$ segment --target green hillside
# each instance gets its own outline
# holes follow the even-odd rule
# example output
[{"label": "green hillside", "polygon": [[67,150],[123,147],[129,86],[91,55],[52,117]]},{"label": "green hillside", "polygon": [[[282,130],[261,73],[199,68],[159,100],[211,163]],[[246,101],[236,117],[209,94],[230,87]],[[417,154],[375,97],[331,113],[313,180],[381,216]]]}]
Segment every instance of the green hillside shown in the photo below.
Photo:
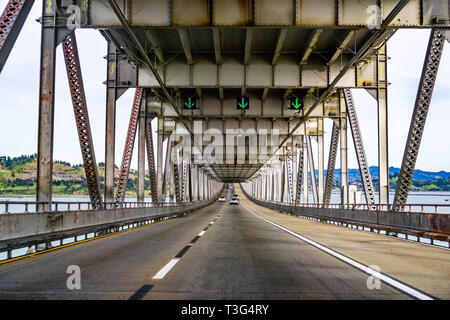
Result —
[{"label": "green hillside", "polygon": [[[36,187],[37,165],[36,154],[29,156],[22,156],[13,158],[7,157],[0,157],[0,196],[6,196],[27,195],[34,196],[36,192]],[[71,165],[70,163],[62,161],[55,161],[53,167],[53,194],[63,196],[88,196],[87,186],[84,173],[84,169],[82,165]],[[137,174],[131,171],[127,185],[127,196],[136,196],[136,188]],[[98,170],[101,189],[103,193],[104,185],[104,165],[99,163]],[[149,195],[149,182],[146,178],[146,195]],[[117,167],[115,170],[115,180],[117,180],[119,171]]]}]

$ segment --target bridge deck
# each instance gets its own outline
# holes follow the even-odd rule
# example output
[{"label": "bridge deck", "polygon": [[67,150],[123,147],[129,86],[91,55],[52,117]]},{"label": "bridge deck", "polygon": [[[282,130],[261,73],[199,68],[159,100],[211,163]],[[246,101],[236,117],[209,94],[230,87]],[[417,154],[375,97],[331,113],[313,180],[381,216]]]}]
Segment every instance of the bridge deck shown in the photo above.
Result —
[{"label": "bridge deck", "polygon": [[424,244],[416,243],[378,234],[318,222],[282,214],[267,208],[258,205],[245,198],[243,191],[238,188],[242,203],[259,216],[323,245],[348,257],[368,266],[376,265],[380,267],[380,271],[418,289],[441,299],[450,299],[450,253],[448,249],[434,247]]}]

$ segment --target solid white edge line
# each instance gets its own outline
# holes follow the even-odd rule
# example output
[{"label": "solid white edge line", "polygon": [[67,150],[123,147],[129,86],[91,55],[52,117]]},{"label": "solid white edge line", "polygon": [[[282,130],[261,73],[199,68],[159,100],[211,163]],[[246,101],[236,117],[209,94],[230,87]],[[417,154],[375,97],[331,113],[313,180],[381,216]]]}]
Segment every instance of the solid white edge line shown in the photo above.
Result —
[{"label": "solid white edge line", "polygon": [[163,279],[166,274],[177,264],[180,259],[181,258],[173,258],[170,262],[165,265],[153,278],[154,279]]},{"label": "solid white edge line", "polygon": [[434,300],[433,298],[418,291],[406,285],[372,269],[362,264],[326,247],[316,242],[298,234],[257,215],[244,205],[243,205],[249,212],[258,218],[276,227],[321,250],[333,256],[338,259],[343,261],[361,270],[362,271],[375,277],[399,290],[404,292],[418,299],[423,300]]},{"label": "solid white edge line", "polygon": [[200,237],[204,235],[206,231],[201,231],[198,235],[199,237],[200,235]]}]

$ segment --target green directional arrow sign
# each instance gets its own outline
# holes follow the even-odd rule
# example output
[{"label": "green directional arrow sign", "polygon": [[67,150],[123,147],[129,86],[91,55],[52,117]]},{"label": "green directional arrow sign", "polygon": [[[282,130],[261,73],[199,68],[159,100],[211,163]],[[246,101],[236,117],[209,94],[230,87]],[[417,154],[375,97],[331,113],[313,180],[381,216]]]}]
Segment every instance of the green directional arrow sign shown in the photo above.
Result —
[{"label": "green directional arrow sign", "polygon": [[289,109],[298,110],[304,109],[303,108],[303,104],[302,100],[296,97],[292,97],[291,99],[290,97],[290,104]]},{"label": "green directional arrow sign", "polygon": [[245,110],[249,109],[249,98],[245,96],[242,96],[237,99],[237,109],[240,110]]},{"label": "green directional arrow sign", "polygon": [[195,97],[189,97],[186,99],[184,99],[183,104],[183,109],[186,109],[191,110],[196,108],[196,101]]}]

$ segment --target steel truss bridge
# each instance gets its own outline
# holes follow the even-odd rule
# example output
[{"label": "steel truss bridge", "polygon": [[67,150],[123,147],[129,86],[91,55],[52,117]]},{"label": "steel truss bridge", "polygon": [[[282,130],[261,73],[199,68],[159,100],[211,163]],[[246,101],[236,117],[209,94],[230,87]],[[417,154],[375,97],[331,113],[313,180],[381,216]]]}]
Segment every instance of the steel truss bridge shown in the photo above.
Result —
[{"label": "steel truss bridge", "polygon": [[[14,259],[13,251],[22,247],[49,250],[53,241],[71,237],[88,239],[147,224],[183,216],[212,205],[231,183],[238,183],[239,194],[259,206],[312,220],[360,228],[392,235],[430,239],[448,245],[450,230],[449,215],[441,213],[439,205],[410,205],[407,200],[444,45],[450,36],[450,0],[334,0],[299,0],[43,0],[40,62],[37,176],[36,202],[2,202],[4,214],[0,214],[0,251],[7,251],[6,259]],[[388,114],[388,58],[387,44],[396,31],[403,28],[425,28],[431,30],[403,158],[394,198],[389,199]],[[55,86],[55,56],[59,46],[63,53],[90,199],[88,203],[60,203],[52,200],[52,180]],[[76,39],[76,28],[97,29],[106,40],[105,163],[104,193],[101,189]],[[378,186],[374,186],[369,168],[351,89],[365,89],[377,102],[378,148]],[[10,0],[0,18],[0,73],[10,53],[35,0]],[[135,90],[119,175],[114,177],[116,101],[128,89]],[[356,203],[348,181],[348,136],[350,130],[362,180],[364,203]],[[137,202],[127,202],[125,195],[133,150],[136,143],[138,151]],[[341,203],[332,203],[331,198],[339,147]],[[324,159],[324,121],[327,117],[333,121],[328,162]],[[149,173],[151,202],[144,202],[144,183],[146,167]],[[9,213],[10,205],[23,205],[23,213]],[[313,203],[308,203],[309,193],[313,196]],[[151,127],[156,117],[157,127]]]}]

